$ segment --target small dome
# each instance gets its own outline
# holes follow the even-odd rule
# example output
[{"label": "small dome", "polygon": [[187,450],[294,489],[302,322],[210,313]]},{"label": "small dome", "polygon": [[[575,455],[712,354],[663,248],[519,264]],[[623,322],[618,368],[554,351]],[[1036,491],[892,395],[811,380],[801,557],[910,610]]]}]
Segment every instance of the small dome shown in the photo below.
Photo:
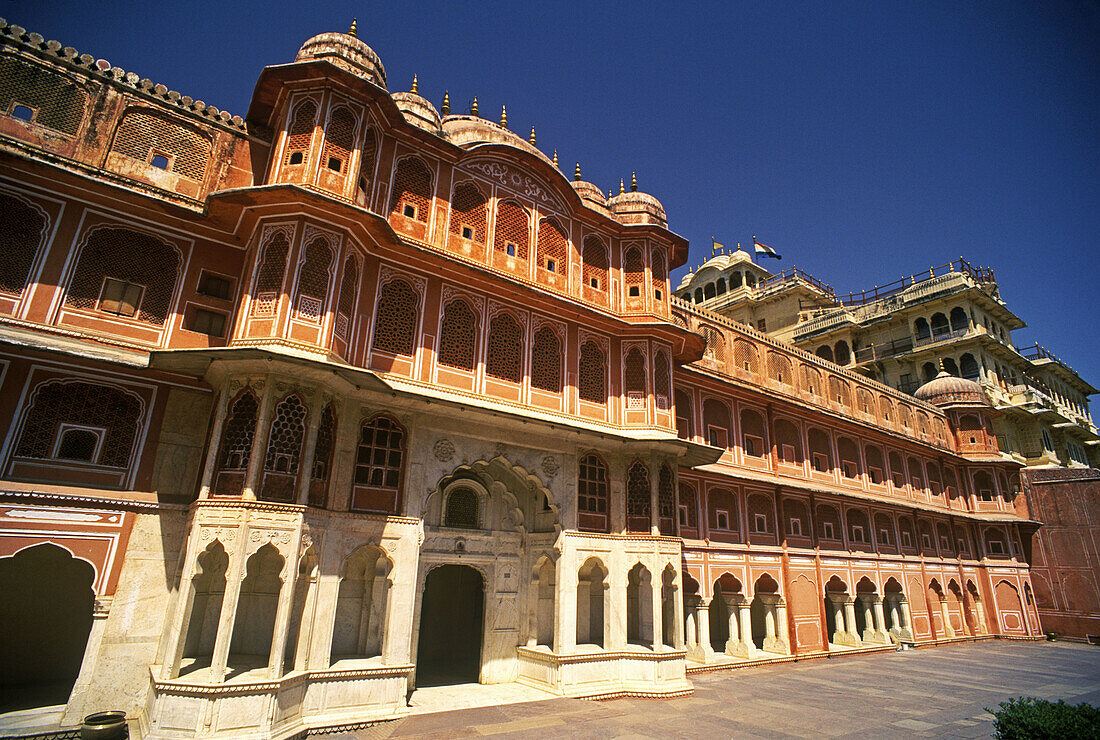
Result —
[{"label": "small dome", "polygon": [[917,398],[937,406],[968,405],[976,405],[987,406],[988,402],[981,387],[975,382],[948,374],[946,371],[941,371],[937,377],[917,389],[913,395]]},{"label": "small dome", "polygon": [[599,187],[593,183],[581,180],[574,180],[569,183],[583,200],[597,205],[603,209],[607,208],[608,202],[606,198]]},{"label": "small dome", "polygon": [[662,205],[654,196],[638,191],[628,191],[615,196],[607,201],[607,205],[622,224],[653,224],[667,228],[667,219],[665,211]]},{"label": "small dome", "polygon": [[548,164],[552,164],[550,159],[534,146],[514,132],[498,124],[471,114],[448,115],[443,121],[442,126],[444,135],[449,142],[468,150],[483,144],[503,144],[525,151],[539,158]]},{"label": "small dome", "polygon": [[326,60],[335,65],[386,89],[386,77],[384,68],[377,54],[366,44],[356,36],[349,33],[323,33],[308,39],[299,49],[295,61]]},{"label": "small dome", "polygon": [[391,96],[408,122],[423,129],[433,132],[441,131],[442,122],[439,113],[429,101],[414,92],[395,92]]}]

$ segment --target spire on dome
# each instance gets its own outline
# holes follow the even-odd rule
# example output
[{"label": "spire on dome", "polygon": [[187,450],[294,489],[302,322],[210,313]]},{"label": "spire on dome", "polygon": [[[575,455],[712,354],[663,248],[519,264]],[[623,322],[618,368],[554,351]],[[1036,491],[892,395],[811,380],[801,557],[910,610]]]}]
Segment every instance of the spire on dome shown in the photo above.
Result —
[{"label": "spire on dome", "polygon": [[624,182],[622,178],[620,180],[620,188],[619,193],[620,195],[624,194],[625,190]]},{"label": "spire on dome", "polygon": [[415,94],[418,94],[418,77],[414,72],[414,75],[410,91]]},{"label": "spire on dome", "polygon": [[636,192],[638,189],[637,183],[636,172],[632,172],[631,186],[630,188],[631,192]]},{"label": "spire on dome", "polygon": [[582,177],[581,168],[579,162],[577,162],[575,167],[574,176],[574,181],[581,181]]},{"label": "spire on dome", "polygon": [[353,18],[353,20],[348,31],[348,35],[352,36],[357,38],[357,18]]},{"label": "spire on dome", "polygon": [[558,154],[557,149],[554,149],[553,153],[552,162],[555,167],[559,167]]},{"label": "spire on dome", "polygon": [[449,95],[449,91],[445,91],[441,111],[442,115],[446,116],[450,115],[451,109]]},{"label": "spire on dome", "polygon": [[479,116],[477,96],[475,94],[471,105],[470,114],[474,116]]},{"label": "spire on dome", "polygon": [[502,111],[500,119],[500,125],[505,128],[507,128],[507,118],[506,105],[502,107]]},{"label": "spire on dome", "polygon": [[536,127],[532,126],[528,141],[532,146],[536,146],[536,135],[535,128]]}]

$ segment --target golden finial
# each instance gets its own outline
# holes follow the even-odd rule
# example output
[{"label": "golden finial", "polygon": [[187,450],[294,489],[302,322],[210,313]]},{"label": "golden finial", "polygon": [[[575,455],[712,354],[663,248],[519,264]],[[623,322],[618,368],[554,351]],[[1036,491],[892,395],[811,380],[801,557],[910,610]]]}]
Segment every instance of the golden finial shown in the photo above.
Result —
[{"label": "golden finial", "polygon": [[532,126],[528,141],[532,146],[536,146],[536,135],[535,128],[536,127]]},{"label": "golden finial", "polygon": [[443,116],[449,116],[451,111],[449,95],[449,91],[445,91],[441,111]]},{"label": "golden finial", "polygon": [[614,197],[613,191],[614,190],[609,188],[608,199],[610,199]]},{"label": "golden finial", "polygon": [[553,152],[552,162],[555,167],[559,167],[558,157],[558,153],[556,149]]},{"label": "golden finial", "polygon": [[348,34],[353,37],[357,37],[357,18],[353,18],[353,20],[349,29]]},{"label": "golden finial", "polygon": [[479,116],[477,96],[474,96],[471,106],[470,113],[474,116]]},{"label": "golden finial", "polygon": [[622,178],[620,180],[620,188],[619,193],[620,195],[624,194],[625,190],[624,182]]},{"label": "golden finial", "polygon": [[638,188],[637,183],[636,172],[632,172],[631,192],[636,192]]},{"label": "golden finial", "polygon": [[582,179],[581,168],[579,162],[577,162],[575,167],[574,176],[574,181],[581,181]]},{"label": "golden finial", "polygon": [[418,77],[414,72],[414,75],[411,87],[410,92],[416,94],[418,93]]},{"label": "golden finial", "polygon": [[507,117],[506,106],[502,106],[502,111],[500,119],[500,126],[507,128]]}]

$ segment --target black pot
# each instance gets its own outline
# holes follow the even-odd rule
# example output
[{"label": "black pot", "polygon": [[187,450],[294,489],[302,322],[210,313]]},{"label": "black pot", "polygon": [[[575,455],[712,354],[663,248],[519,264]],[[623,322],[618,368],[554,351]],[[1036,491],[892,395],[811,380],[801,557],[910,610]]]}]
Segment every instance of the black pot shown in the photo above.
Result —
[{"label": "black pot", "polygon": [[125,712],[121,711],[105,711],[91,714],[85,717],[80,730],[81,740],[122,740],[128,736]]}]

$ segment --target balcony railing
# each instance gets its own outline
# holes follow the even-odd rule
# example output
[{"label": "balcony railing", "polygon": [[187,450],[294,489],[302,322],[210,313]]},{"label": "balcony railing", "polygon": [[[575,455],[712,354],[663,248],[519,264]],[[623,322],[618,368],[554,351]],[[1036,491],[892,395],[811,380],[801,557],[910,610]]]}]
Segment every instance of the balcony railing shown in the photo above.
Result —
[{"label": "balcony railing", "polygon": [[1050,360],[1054,362],[1068,371],[1076,374],[1072,367],[1044,347],[1037,343],[1029,347],[1022,348],[1018,350],[1021,355],[1027,359],[1032,360],[1039,360],[1043,359]]},{"label": "balcony railing", "polygon": [[757,290],[764,290],[786,284],[800,281],[808,284],[820,291],[830,298],[835,299],[835,292],[832,287],[796,266],[760,282],[757,286]]},{"label": "balcony railing", "polygon": [[851,293],[838,297],[839,302],[846,306],[860,306],[880,300],[900,293],[917,284],[936,277],[954,273],[961,273],[969,276],[979,283],[995,283],[995,277],[993,271],[988,268],[972,266],[967,260],[961,258],[942,266],[929,268],[929,272],[902,278],[884,286],[876,286],[874,289]]}]

